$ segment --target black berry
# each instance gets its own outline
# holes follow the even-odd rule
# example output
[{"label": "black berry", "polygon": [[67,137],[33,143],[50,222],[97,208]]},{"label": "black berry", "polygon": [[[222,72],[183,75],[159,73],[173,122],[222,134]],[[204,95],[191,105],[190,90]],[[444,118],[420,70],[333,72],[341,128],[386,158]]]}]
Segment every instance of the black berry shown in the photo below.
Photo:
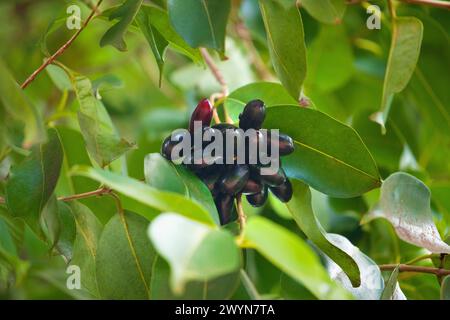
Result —
[{"label": "black berry", "polygon": [[263,101],[259,100],[253,100],[245,105],[243,112],[239,116],[239,127],[245,130],[250,129],[254,129],[259,130],[262,126],[262,124],[265,118],[265,106]]},{"label": "black berry", "polygon": [[288,202],[292,197],[293,192],[291,183],[290,182],[288,178],[284,183],[279,186],[275,187],[271,187],[269,188],[272,193],[281,201],[284,202]]},{"label": "black berry", "polygon": [[230,167],[220,179],[218,183],[218,187],[221,192],[229,194],[234,195],[242,191],[242,190],[246,184],[250,174],[249,167],[246,165],[235,165]]},{"label": "black berry", "polygon": [[253,194],[247,195],[246,198],[249,203],[253,206],[256,207],[261,207],[266,202],[268,195],[268,193],[267,186],[264,186],[262,190],[260,192]]}]

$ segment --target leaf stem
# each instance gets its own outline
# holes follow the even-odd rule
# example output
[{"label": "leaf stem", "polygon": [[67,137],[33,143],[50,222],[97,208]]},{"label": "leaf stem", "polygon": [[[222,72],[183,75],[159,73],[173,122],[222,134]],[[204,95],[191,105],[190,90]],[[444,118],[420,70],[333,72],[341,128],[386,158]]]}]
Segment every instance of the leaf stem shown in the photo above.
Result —
[{"label": "leaf stem", "polygon": [[66,196],[58,197],[59,202],[60,201],[66,201],[64,202],[70,201],[87,198],[95,196],[99,196],[107,194],[111,194],[112,190],[110,188],[106,187],[101,187],[101,188],[91,191],[83,193]]},{"label": "leaf stem", "polygon": [[244,230],[245,229],[247,217],[246,216],[242,206],[242,194],[239,193],[236,197],[236,206],[238,215],[238,219],[240,227],[241,235]]},{"label": "leaf stem", "polygon": [[441,276],[450,275],[450,270],[448,270],[437,268],[428,267],[420,266],[415,266],[403,264],[397,265],[399,264],[385,264],[383,265],[379,265],[380,270],[385,271],[390,270],[394,270],[398,265],[399,267],[399,271],[402,272],[409,272],[426,273],[433,274],[437,276]]},{"label": "leaf stem", "polygon": [[240,271],[240,275],[242,282],[242,283],[251,299],[254,300],[261,300],[261,297],[253,283],[247,273],[244,269],[241,269]]},{"label": "leaf stem", "polygon": [[423,255],[415,258],[409,261],[404,263],[404,264],[409,265],[413,264],[420,261],[427,259],[430,259],[434,257],[436,255],[434,254],[425,254],[427,255]]},{"label": "leaf stem", "polygon": [[103,0],[99,0],[92,10],[88,17],[74,35],[54,53],[54,54],[44,61],[44,63],[38,68],[22,83],[21,88],[24,89],[35,79],[37,75],[41,72],[58,57],[68,48],[85,28],[92,19]]}]

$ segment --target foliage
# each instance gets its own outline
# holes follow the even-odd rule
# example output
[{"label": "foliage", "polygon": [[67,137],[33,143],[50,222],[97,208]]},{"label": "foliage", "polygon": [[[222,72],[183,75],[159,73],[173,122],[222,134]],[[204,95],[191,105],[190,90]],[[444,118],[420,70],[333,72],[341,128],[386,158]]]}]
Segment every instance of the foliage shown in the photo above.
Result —
[{"label": "foliage", "polygon": [[[223,299],[227,298],[246,299],[450,299],[450,107],[449,74],[450,52],[448,11],[431,6],[392,0],[370,1],[381,8],[381,29],[367,29],[367,1],[304,0],[299,7],[294,0],[112,0],[75,2],[82,10],[81,30],[68,30],[66,8],[74,1],[6,1],[0,4],[0,42],[12,44],[0,49],[0,299]],[[159,155],[162,140],[176,128],[186,128],[194,105],[203,97],[211,97],[220,119],[235,123],[246,102],[259,98],[268,105],[264,125],[287,134],[294,140],[295,152],[283,159],[283,166],[293,185],[293,198],[286,205],[272,197],[263,208],[253,208],[243,199],[242,208],[248,219],[220,226],[217,210],[208,188],[193,174]],[[80,269],[81,288],[72,289],[67,285],[73,265]],[[37,69],[26,85],[19,84]]]}]

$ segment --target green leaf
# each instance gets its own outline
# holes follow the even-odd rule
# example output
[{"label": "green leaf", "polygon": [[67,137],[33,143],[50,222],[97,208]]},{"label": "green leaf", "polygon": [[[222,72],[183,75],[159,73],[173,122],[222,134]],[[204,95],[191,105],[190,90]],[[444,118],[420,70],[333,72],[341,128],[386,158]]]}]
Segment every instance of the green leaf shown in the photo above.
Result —
[{"label": "green leaf", "polygon": [[86,144],[89,153],[101,167],[104,167],[135,146],[132,143],[120,138],[102,102],[94,96],[91,83],[88,78],[80,75],[72,75],[71,79],[80,105],[78,113],[78,119],[82,134]]},{"label": "green leaf", "polygon": [[361,284],[360,271],[356,263],[348,254],[332,244],[327,238],[327,234],[314,214],[311,203],[311,193],[309,187],[303,183],[297,180],[291,179],[293,190],[293,197],[286,205],[300,228],[311,241],[322,251],[341,267],[350,279],[353,286],[357,287]]},{"label": "green leaf", "polygon": [[387,281],[384,289],[381,296],[381,300],[392,300],[397,286],[397,280],[399,273],[399,267],[397,264],[397,266],[392,272],[389,277],[388,281]]},{"label": "green leaf", "polygon": [[71,201],[69,206],[76,224],[76,236],[73,248],[73,257],[69,265],[74,265],[80,267],[81,277],[81,282],[82,288],[94,296],[99,296],[96,275],[95,261],[97,253],[99,239],[102,231],[103,226],[101,224],[94,214],[85,206],[76,201]]},{"label": "green leaf", "polygon": [[239,283],[239,272],[234,272],[205,281],[190,281],[186,283],[184,293],[180,295],[173,292],[170,286],[170,267],[165,260],[156,254],[152,270],[151,291],[151,299],[154,300],[216,300],[229,299],[236,290]]},{"label": "green leaf", "polygon": [[301,6],[304,7],[309,14],[320,22],[330,24],[337,24],[341,23],[344,14],[347,6],[345,0],[301,0]]},{"label": "green leaf", "polygon": [[143,0],[126,0],[109,15],[109,20],[118,19],[120,20],[105,32],[100,41],[100,46],[111,45],[115,47],[121,51],[126,51],[127,47],[125,42],[123,38],[129,26],[133,21],[138,12]]},{"label": "green leaf", "polygon": [[147,184],[159,190],[174,192],[185,196],[196,202],[207,210],[214,221],[219,224],[218,212],[211,194],[206,185],[194,174],[180,165],[175,165],[171,162],[167,160],[157,153],[153,153],[148,155],[147,155],[144,161],[144,171]]},{"label": "green leaf", "polygon": [[238,121],[238,115],[242,112],[244,107],[248,102],[257,98],[263,101],[266,105],[266,107],[271,107],[277,105],[294,105],[298,102],[291,97],[284,87],[278,83],[264,82],[259,82],[246,85],[234,91],[229,95],[227,97],[224,103],[230,117],[236,122]]},{"label": "green leaf", "polygon": [[272,222],[262,217],[252,217],[247,224],[244,235],[244,245],[254,248],[281,270],[304,285],[316,296],[321,299],[348,299],[352,296],[331,280],[310,247],[297,236]]},{"label": "green leaf", "polygon": [[119,212],[105,225],[98,244],[96,259],[96,274],[100,296],[105,299],[121,300],[122,299],[149,299],[150,295],[150,282],[152,270],[152,265],[155,253],[146,232],[149,221],[133,212]]},{"label": "green leaf", "polygon": [[278,129],[283,133],[288,134],[294,140],[295,150],[293,154],[283,158],[283,166],[289,176],[299,179],[321,192],[334,197],[355,197],[381,185],[376,165],[371,155],[359,136],[351,127],[339,122],[316,110],[294,106],[276,106],[268,109],[264,127]]},{"label": "green leaf", "polygon": [[385,126],[388,116],[391,104],[395,93],[401,92],[407,85],[416,67],[418,60],[422,41],[423,27],[422,22],[418,19],[414,17],[398,17],[393,22],[391,45],[385,75],[382,100],[380,111],[372,115],[372,120],[380,124],[385,132]]},{"label": "green leaf", "polygon": [[23,218],[35,231],[39,229],[39,220],[41,212],[52,194],[57,183],[59,177],[63,156],[63,152],[60,140],[56,129],[49,129],[47,142],[34,147],[30,155],[21,163],[11,169],[10,177],[6,185],[6,201],[8,209],[14,216]]},{"label": "green leaf", "polygon": [[170,22],[168,13],[164,10],[157,7],[142,5],[141,10],[149,17],[149,21],[153,28],[157,30],[169,43],[172,48],[188,57],[194,62],[198,62],[202,61],[202,57],[199,50],[190,47],[178,33],[174,29]]},{"label": "green leaf", "polygon": [[273,0],[260,0],[260,8],[264,23],[267,35],[267,41],[273,66],[277,74],[283,85],[294,99],[299,100],[304,79],[306,75],[306,51],[302,19],[297,7],[294,6],[287,9],[277,2]]},{"label": "green leaf", "polygon": [[[81,166],[73,168],[73,174],[87,177],[96,180],[122,194],[143,204],[161,211],[175,211],[188,217],[209,225],[215,225],[215,222],[204,208],[196,203],[176,193],[163,191],[157,189],[137,180],[108,171],[95,168]],[[151,210],[147,216],[143,216],[151,220],[154,216]]]},{"label": "green leaf", "polygon": [[308,50],[307,56],[308,66],[308,73],[305,82],[306,95],[310,94],[308,90],[322,92],[329,92],[339,88],[346,84],[352,76],[354,70],[353,65],[353,55],[350,42],[343,26],[322,26],[319,35],[314,40]]},{"label": "green leaf", "polygon": [[0,59],[0,77],[3,81],[0,81],[0,108],[4,110],[6,115],[10,116],[12,119],[17,120],[23,123],[24,131],[24,135],[23,146],[28,147],[35,144],[45,142],[46,138],[46,134],[42,118],[39,112],[25,95],[20,87],[10,73],[4,63]]},{"label": "green leaf", "polygon": [[190,280],[200,280],[204,281],[218,277],[239,269],[241,262],[240,252],[231,234],[226,231],[209,227],[203,224],[196,222],[174,213],[163,213],[154,220],[149,227],[148,234],[155,248],[162,257],[170,264],[171,270],[170,284],[173,291],[178,294],[183,293],[186,283]]},{"label": "green leaf", "polygon": [[165,51],[169,43],[164,37],[150,22],[151,18],[147,12],[147,8],[142,8],[138,13],[136,17],[137,24],[148,42],[156,60],[160,73],[160,84],[161,81],[164,63],[164,59]]},{"label": "green leaf", "polygon": [[361,285],[356,288],[353,287],[348,277],[340,267],[332,260],[328,256],[324,255],[326,266],[328,273],[334,282],[339,283],[359,300],[379,300],[384,288],[384,281],[379,268],[375,262],[363,253],[347,239],[341,235],[328,233],[327,239],[335,246],[350,255],[357,264],[360,271]]},{"label": "green leaf", "polygon": [[56,87],[62,92],[66,90],[69,91],[73,90],[72,84],[69,77],[65,71],[60,67],[56,65],[50,64],[45,69],[47,73]]},{"label": "green leaf", "polygon": [[196,48],[201,46],[215,49],[224,54],[225,48],[225,39],[227,22],[231,7],[231,0],[169,0],[167,4],[170,20],[175,29],[191,47]]},{"label": "green leaf", "polygon": [[450,246],[442,240],[434,222],[430,204],[430,191],[426,185],[416,178],[406,173],[398,172],[389,176],[382,184],[380,199],[378,205],[365,220],[381,217],[385,218],[390,221],[399,237],[403,240],[417,246],[425,248],[435,253],[450,253]]},{"label": "green leaf", "polygon": [[443,280],[441,286],[441,300],[450,300],[450,276],[446,276]]}]

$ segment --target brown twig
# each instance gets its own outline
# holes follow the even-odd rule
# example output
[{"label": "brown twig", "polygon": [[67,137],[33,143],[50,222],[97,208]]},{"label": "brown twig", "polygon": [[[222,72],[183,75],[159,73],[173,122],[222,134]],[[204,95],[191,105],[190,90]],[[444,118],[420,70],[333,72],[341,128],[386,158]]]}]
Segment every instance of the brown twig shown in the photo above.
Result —
[{"label": "brown twig", "polygon": [[44,63],[37,69],[22,83],[21,88],[24,89],[35,79],[37,75],[41,72],[58,57],[68,48],[79,35],[83,31],[87,25],[92,19],[103,0],[99,0],[93,9],[88,17],[74,35],[63,45],[50,57],[44,61]]},{"label": "brown twig", "polygon": [[426,5],[438,8],[441,8],[450,10],[450,2],[446,1],[432,0],[399,0],[399,1],[412,4]]},{"label": "brown twig", "polygon": [[439,277],[440,276],[450,275],[450,270],[429,267],[419,266],[415,266],[403,264],[398,265],[396,264],[387,264],[383,265],[378,266],[382,271],[393,270],[398,266],[399,266],[399,271],[402,272],[409,272],[426,273],[433,274]]},{"label": "brown twig", "polygon": [[91,191],[83,193],[71,195],[69,196],[64,196],[58,197],[58,200],[63,201],[70,201],[87,198],[95,196],[99,196],[107,194],[109,194],[113,191],[110,188],[106,187],[101,187],[101,188]]},{"label": "brown twig", "polygon": [[238,36],[242,39],[243,43],[250,55],[250,57],[256,72],[262,80],[269,80],[273,77],[270,72],[267,68],[265,64],[262,60],[252,41],[251,35],[248,29],[242,21],[238,21],[235,25],[235,30]]},{"label": "brown twig", "polygon": [[246,223],[247,218],[244,212],[242,205],[242,195],[240,194],[239,193],[236,197],[236,206],[238,215],[238,219],[240,227],[241,233],[245,229]]}]

